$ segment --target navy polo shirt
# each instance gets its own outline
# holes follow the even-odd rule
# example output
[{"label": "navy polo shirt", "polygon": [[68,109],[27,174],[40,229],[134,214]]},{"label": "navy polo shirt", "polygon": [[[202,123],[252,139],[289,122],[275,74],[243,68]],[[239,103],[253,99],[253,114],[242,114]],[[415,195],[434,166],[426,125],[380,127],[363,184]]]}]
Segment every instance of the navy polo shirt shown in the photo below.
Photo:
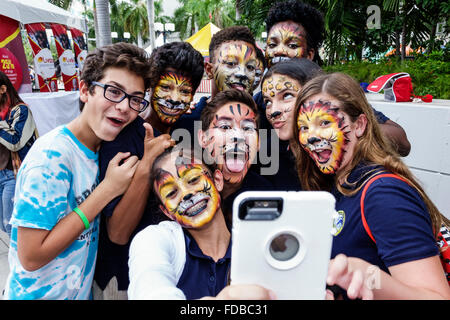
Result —
[{"label": "navy polo shirt", "polygon": [[[332,258],[341,253],[354,257],[358,257],[380,267],[384,271],[388,272],[388,268],[398,264],[430,257],[438,254],[438,249],[432,231],[431,219],[425,204],[416,190],[403,181],[393,178],[385,177],[374,181],[367,191],[364,202],[365,218],[376,241],[376,245],[369,237],[362,224],[360,201],[362,188],[354,196],[346,196],[340,193],[335,187],[332,192],[336,199],[336,211],[340,211],[339,218],[335,219],[335,232],[332,248]],[[382,166],[367,166],[360,164],[351,173],[348,179],[349,183],[356,183],[353,188],[358,186],[374,173],[370,170],[385,171]]]},{"label": "navy polo shirt", "polygon": [[225,256],[216,262],[211,257],[204,255],[195,240],[190,234],[190,233],[183,228],[186,247],[186,262],[181,276],[176,287],[182,290],[188,300],[198,299],[207,296],[215,297],[229,282],[229,276],[231,257],[231,240],[228,246]]},{"label": "navy polo shirt", "polygon": [[[137,227],[130,237],[130,241],[125,245],[119,245],[114,243],[109,239],[106,224],[106,219],[112,216],[115,208],[123,196],[115,197],[102,211],[100,221],[99,245],[98,250],[96,267],[94,279],[103,291],[112,277],[117,277],[119,290],[127,290],[129,285],[128,266],[128,256],[129,246],[134,236],[140,231],[151,224],[156,224],[165,219],[157,208],[158,202],[153,192],[150,192],[144,213]],[[139,115],[135,120],[126,126],[119,134],[114,141],[107,142],[103,142],[99,151],[99,181],[103,180],[110,160],[119,152],[129,152],[141,159],[144,153],[144,147],[145,129],[143,125],[144,121]],[[159,131],[153,128],[155,137],[161,135]]]}]

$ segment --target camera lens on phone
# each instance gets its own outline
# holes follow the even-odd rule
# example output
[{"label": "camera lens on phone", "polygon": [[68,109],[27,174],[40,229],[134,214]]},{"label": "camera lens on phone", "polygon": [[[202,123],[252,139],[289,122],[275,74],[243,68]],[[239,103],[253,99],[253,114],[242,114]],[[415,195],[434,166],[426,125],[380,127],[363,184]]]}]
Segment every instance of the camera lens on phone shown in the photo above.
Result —
[{"label": "camera lens on phone", "polygon": [[269,251],[273,258],[279,261],[286,261],[292,259],[296,255],[300,248],[299,240],[294,236],[290,234],[281,234],[273,239],[270,244]]}]

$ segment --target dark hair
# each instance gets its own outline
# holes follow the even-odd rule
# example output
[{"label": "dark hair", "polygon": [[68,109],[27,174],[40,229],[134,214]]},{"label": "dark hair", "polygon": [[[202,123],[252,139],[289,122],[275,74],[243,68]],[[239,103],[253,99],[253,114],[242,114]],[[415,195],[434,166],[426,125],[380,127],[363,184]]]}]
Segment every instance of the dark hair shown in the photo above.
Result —
[{"label": "dark hair", "polygon": [[[105,70],[111,67],[120,68],[125,68],[131,72],[143,78],[145,89],[150,88],[150,62],[147,53],[144,49],[140,48],[135,45],[127,43],[121,42],[104,46],[96,49],[87,55],[81,74],[80,79],[86,82],[90,89],[90,92],[93,93],[93,89],[92,82],[97,81],[103,78]],[[80,101],[80,110],[84,108],[84,103]]]},{"label": "dark hair", "polygon": [[150,87],[155,88],[159,81],[161,75],[165,73],[167,68],[172,68],[181,73],[182,75],[190,77],[194,92],[200,84],[204,71],[204,59],[200,52],[193,48],[191,44],[187,42],[171,42],[163,45],[154,50],[150,56],[151,68],[151,80]]},{"label": "dark hair", "polygon": [[306,32],[307,48],[308,50],[313,49],[315,50],[315,61],[320,61],[320,58],[318,54],[318,49],[321,45],[324,39],[325,28],[324,27],[324,21],[322,13],[311,5],[295,0],[286,1],[275,3],[270,9],[266,18],[266,29],[268,34],[273,26],[277,23],[287,21],[289,20],[302,25]]},{"label": "dark hair", "polygon": [[303,190],[331,190],[334,184],[338,191],[347,196],[353,196],[360,191],[365,182],[373,175],[374,171],[369,175],[365,175],[356,182],[349,182],[349,176],[352,170],[361,163],[368,165],[381,165],[389,172],[393,173],[405,179],[419,194],[423,200],[430,214],[432,224],[435,235],[439,232],[442,223],[448,226],[450,223],[449,219],[442,215],[422,188],[408,167],[400,158],[386,138],[382,133],[373,111],[361,87],[351,76],[343,73],[333,73],[322,75],[314,78],[305,85],[297,98],[293,121],[294,138],[298,136],[299,130],[296,119],[307,101],[312,97],[318,94],[326,94],[336,99],[339,103],[339,108],[350,117],[352,123],[362,114],[366,115],[367,123],[364,132],[358,139],[355,145],[352,158],[346,168],[334,175],[326,175],[319,170],[309,154],[304,149],[297,138],[293,142],[290,146],[296,160],[296,167]]},{"label": "dark hair", "polygon": [[23,101],[18,94],[16,90],[10,80],[6,74],[0,71],[0,86],[5,85],[6,87],[6,94],[2,95],[0,98],[0,110],[1,110],[8,100],[8,96],[10,100],[10,105],[6,107],[11,108],[19,103],[23,103]]},{"label": "dark hair", "polygon": [[256,48],[256,55],[258,60],[260,60],[263,66],[263,72],[267,67],[267,60],[266,62],[264,51],[263,51],[257,47]]},{"label": "dark hair", "polygon": [[223,43],[230,41],[242,41],[246,42],[252,45],[258,51],[254,37],[249,28],[245,26],[232,26],[223,29],[213,35],[209,47],[209,51],[210,61],[214,63],[215,52],[218,47]]},{"label": "dark hair", "polygon": [[250,94],[245,91],[240,90],[236,89],[229,89],[220,92],[216,94],[201,112],[200,120],[202,121],[202,130],[204,131],[208,130],[210,123],[212,122],[217,111],[226,104],[232,102],[238,102],[246,105],[255,113],[256,117],[256,122],[258,125],[259,117],[258,110],[255,102]]},{"label": "dark hair", "polygon": [[[215,169],[211,166],[205,164],[201,158],[195,157],[195,153],[194,149],[188,149],[181,147],[183,146],[179,144],[172,147],[166,149],[159,155],[155,159],[153,163],[152,167],[150,171],[150,185],[152,189],[155,181],[158,177],[160,173],[160,163],[173,153],[177,152],[185,158],[200,160],[200,164],[207,170],[208,174],[212,177]],[[152,219],[152,223],[156,224],[162,221],[171,220],[160,210],[159,205],[163,205],[156,194],[157,190],[153,190],[155,197],[149,197],[149,199],[152,199],[151,206],[154,210],[151,219]]]},{"label": "dark hair", "polygon": [[275,74],[285,75],[289,77],[298,81],[301,86],[305,85],[311,79],[318,75],[324,74],[324,71],[314,62],[308,59],[304,58],[294,58],[284,61],[282,61],[272,66],[264,76],[261,82],[262,84],[265,80],[265,79]]}]

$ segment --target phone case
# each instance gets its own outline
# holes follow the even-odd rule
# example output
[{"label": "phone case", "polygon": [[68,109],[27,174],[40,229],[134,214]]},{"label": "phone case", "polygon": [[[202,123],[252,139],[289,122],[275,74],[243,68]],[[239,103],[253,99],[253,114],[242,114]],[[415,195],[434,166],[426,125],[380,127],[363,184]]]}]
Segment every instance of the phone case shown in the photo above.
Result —
[{"label": "phone case", "polygon": [[[326,288],[326,280],[331,253],[333,217],[335,213],[335,198],[329,192],[315,191],[267,191],[265,192],[244,192],[237,197],[233,204],[232,248],[231,273],[231,284],[257,284],[274,291],[278,299],[286,300],[295,299],[307,299],[320,300],[325,298]],[[280,216],[273,220],[240,220],[239,215],[239,206],[250,199],[282,199],[283,203]],[[284,235],[284,241],[272,242],[280,235]]]}]

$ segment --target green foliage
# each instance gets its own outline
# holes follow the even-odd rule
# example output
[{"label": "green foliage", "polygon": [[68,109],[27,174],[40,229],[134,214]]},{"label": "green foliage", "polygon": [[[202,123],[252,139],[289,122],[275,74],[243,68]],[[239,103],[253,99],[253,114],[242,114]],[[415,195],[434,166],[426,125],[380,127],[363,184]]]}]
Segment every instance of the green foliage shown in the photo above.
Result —
[{"label": "green foliage", "polygon": [[204,0],[200,1],[196,0],[179,0],[180,6],[175,10],[173,20],[172,20],[175,25],[175,30],[180,33],[180,39],[186,39],[195,33],[196,29],[198,30],[204,27],[210,21],[221,29],[235,24],[235,11],[234,0]]},{"label": "green foliage", "polygon": [[348,74],[359,82],[365,82],[370,83],[380,76],[387,74],[401,72],[408,72],[411,76],[415,95],[421,95],[430,94],[436,99],[450,99],[450,62],[449,55],[450,49],[437,51],[427,54],[415,55],[413,59],[407,60],[402,63],[399,58],[386,59],[382,59],[376,63],[372,63],[367,61],[355,61],[323,67],[326,72],[343,72]]}]

